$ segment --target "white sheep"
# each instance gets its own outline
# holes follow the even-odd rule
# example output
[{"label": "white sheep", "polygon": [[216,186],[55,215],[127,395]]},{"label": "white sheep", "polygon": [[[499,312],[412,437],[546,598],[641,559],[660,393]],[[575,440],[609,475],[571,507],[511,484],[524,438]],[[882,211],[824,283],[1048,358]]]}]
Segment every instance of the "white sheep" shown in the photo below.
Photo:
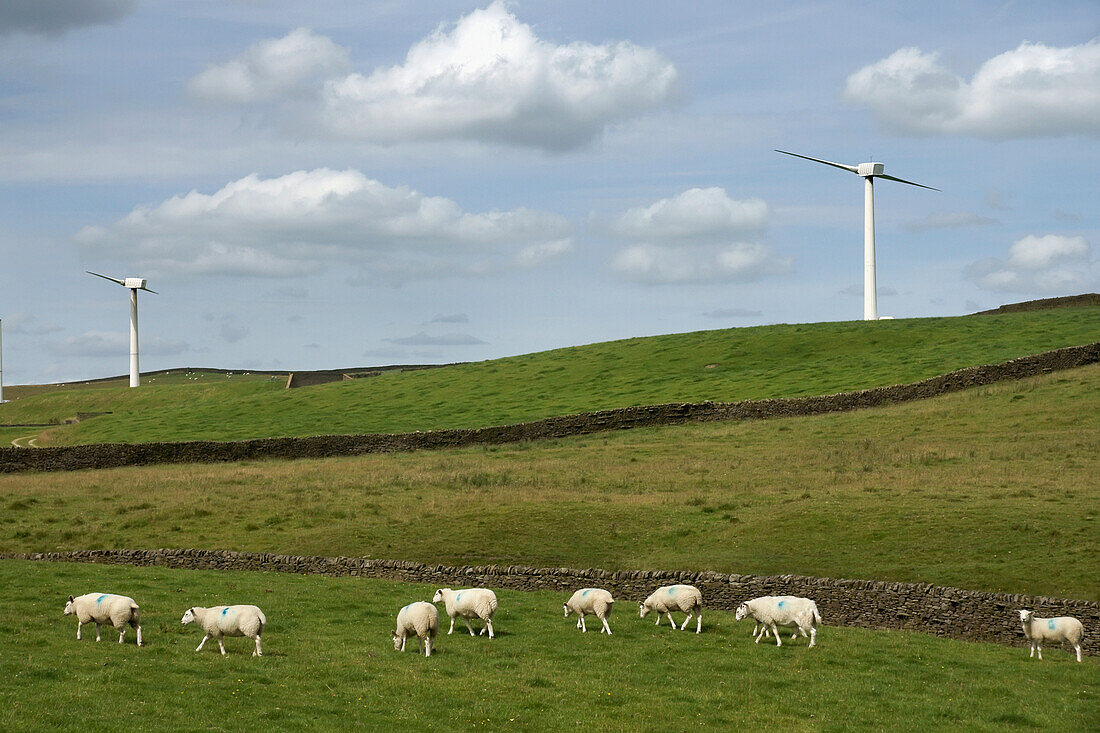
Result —
[{"label": "white sheep", "polygon": [[450,626],[448,634],[452,634],[456,616],[462,617],[472,637],[474,632],[470,622],[470,618],[481,618],[486,625],[479,634],[487,633],[491,640],[494,636],[492,617],[498,605],[495,593],[491,590],[483,588],[472,588],[457,590],[444,588],[436,591],[432,603],[444,602],[446,611],[450,619]]},{"label": "white sheep", "polygon": [[233,605],[210,607],[191,607],[186,611],[181,620],[184,625],[194,622],[204,630],[205,635],[195,651],[200,651],[210,637],[216,638],[222,655],[227,654],[221,637],[248,637],[255,641],[255,649],[252,656],[262,656],[261,636],[266,622],[265,614],[255,605]]},{"label": "white sheep", "polygon": [[1045,618],[1035,617],[1031,610],[1018,610],[1025,637],[1030,641],[1031,652],[1029,658],[1033,657],[1038,650],[1038,659],[1042,660],[1041,647],[1043,642],[1061,643],[1068,641],[1075,649],[1077,662],[1082,662],[1082,649],[1081,644],[1084,632],[1082,623],[1076,618],[1067,616],[1051,618]]},{"label": "white sheep", "polygon": [[671,625],[676,629],[676,624],[671,614],[672,610],[688,613],[679,629],[683,630],[692,616],[697,615],[697,633],[701,632],[702,593],[693,585],[673,585],[658,588],[644,601],[639,604],[640,615],[643,619],[651,611],[655,611],[657,615],[657,625],[660,625],[661,613],[666,614]]},{"label": "white sheep", "polygon": [[792,640],[799,633],[806,637],[809,630],[810,648],[816,645],[817,626],[823,622],[815,602],[810,599],[791,596],[764,596],[741,603],[735,614],[735,619],[739,621],[750,615],[759,623],[763,625],[765,630],[756,636],[756,644],[770,631],[776,639],[777,646],[781,646],[781,639],[777,626],[795,627],[796,631],[792,636]]},{"label": "white sheep", "polygon": [[76,639],[81,640],[81,628],[83,624],[94,622],[96,626],[96,642],[101,640],[100,626],[110,623],[119,633],[119,643],[123,643],[127,624],[136,629],[138,647],[143,645],[139,606],[132,598],[114,594],[90,593],[75,598],[70,595],[64,610],[64,615],[76,614],[78,622]]},{"label": "white sheep", "polygon": [[577,627],[586,633],[585,615],[590,614],[596,615],[602,622],[604,632],[611,636],[611,632],[607,618],[612,611],[614,601],[611,593],[603,589],[593,588],[584,588],[576,591],[569,600],[563,603],[564,617],[568,617],[571,612],[576,613],[579,618]]},{"label": "white sheep", "polygon": [[397,615],[396,628],[392,635],[395,649],[404,652],[406,638],[410,633],[418,639],[418,650],[422,648],[426,657],[430,656],[433,642],[438,626],[438,613],[435,606],[426,602],[415,602],[402,608]]}]

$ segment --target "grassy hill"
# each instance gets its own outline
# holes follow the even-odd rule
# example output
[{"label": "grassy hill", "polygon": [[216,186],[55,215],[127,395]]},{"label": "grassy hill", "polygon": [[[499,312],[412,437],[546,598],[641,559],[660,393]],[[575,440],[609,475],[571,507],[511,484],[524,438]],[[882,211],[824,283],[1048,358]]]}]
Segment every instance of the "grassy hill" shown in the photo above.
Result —
[{"label": "grassy hill", "polygon": [[764,326],[624,340],[418,372],[389,373],[369,378],[289,391],[269,376],[206,375],[189,381],[145,382],[139,390],[100,384],[94,389],[71,388],[41,392],[0,407],[0,423],[58,421],[82,411],[113,413],[49,432],[39,443],[60,445],[81,443],[243,438],[344,433],[393,432],[492,425],[606,408],[680,401],[716,401],[823,394],[913,381],[956,369],[1094,341],[1100,338],[1100,307],[1077,307],[989,316]]},{"label": "grassy hill", "polygon": [[367,556],[435,563],[706,570],[926,582],[965,588],[1100,600],[1100,509],[1096,503],[1100,455],[1100,364],[885,408],[811,417],[652,428],[508,446],[314,460],[245,462],[228,465],[177,465],[5,476],[0,517],[0,550],[28,552],[58,549],[192,547],[300,554]]}]

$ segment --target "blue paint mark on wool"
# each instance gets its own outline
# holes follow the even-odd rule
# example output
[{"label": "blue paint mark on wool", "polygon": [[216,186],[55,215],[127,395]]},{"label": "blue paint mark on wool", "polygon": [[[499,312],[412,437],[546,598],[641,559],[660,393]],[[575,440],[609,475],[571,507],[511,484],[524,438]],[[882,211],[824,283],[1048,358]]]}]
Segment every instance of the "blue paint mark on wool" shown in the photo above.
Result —
[{"label": "blue paint mark on wool", "polygon": [[226,615],[229,609],[227,606],[226,608],[224,608],[221,615],[224,616]]},{"label": "blue paint mark on wool", "polygon": [[101,602],[102,602],[103,599],[107,597],[107,594],[103,594],[98,597],[96,601],[97,604]]},{"label": "blue paint mark on wool", "polygon": [[1054,630],[1056,625],[1054,619],[1050,619],[1049,621],[1048,619],[1048,629],[1053,630]]},{"label": "blue paint mark on wool", "polygon": [[778,603],[778,607],[781,608],[784,606],[785,602],[786,601],[779,601]]},{"label": "blue paint mark on wool", "polygon": [[582,597],[587,596],[588,592],[589,594],[589,589],[583,590]]},{"label": "blue paint mark on wool", "polygon": [[460,599],[462,594],[461,592],[457,594],[456,598],[456,602],[460,601]]}]

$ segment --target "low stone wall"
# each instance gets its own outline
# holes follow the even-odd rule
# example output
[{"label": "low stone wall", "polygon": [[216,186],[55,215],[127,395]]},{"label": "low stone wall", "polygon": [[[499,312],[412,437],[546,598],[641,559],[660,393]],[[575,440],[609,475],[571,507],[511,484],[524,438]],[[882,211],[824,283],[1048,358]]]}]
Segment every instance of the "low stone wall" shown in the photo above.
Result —
[{"label": "low stone wall", "polygon": [[1100,654],[1094,639],[1100,630],[1100,602],[974,591],[923,584],[819,578],[793,575],[765,576],[679,571],[610,571],[597,569],[537,568],[518,566],[450,566],[364,558],[307,556],[243,552],[181,549],[151,550],[98,550],[26,554],[2,553],[0,558],[167,567],[189,569],[280,572],[332,576],[359,576],[443,586],[477,586],[524,591],[547,590],[568,594],[580,587],[593,586],[608,589],[628,613],[630,603],[644,599],[655,587],[677,583],[693,584],[702,590],[705,609],[734,610],[743,600],[764,595],[796,595],[815,599],[826,625],[913,630],[937,636],[1018,646],[1024,643],[1017,610],[1025,607],[1044,617],[1067,615],[1080,619],[1086,628],[1084,654]]},{"label": "low stone wall", "polygon": [[1069,347],[992,365],[970,367],[914,383],[823,396],[726,402],[677,403],[603,410],[502,426],[395,434],[336,435],[296,438],[275,438],[225,442],[199,441],[164,443],[104,444],[34,449],[0,448],[0,473],[34,470],[50,471],[173,463],[218,462],[258,459],[318,458],[399,451],[453,448],[567,437],[620,429],[708,421],[762,419],[812,415],[888,405],[927,398],[1002,381],[1015,380],[1100,362],[1100,341],[1088,345]]}]

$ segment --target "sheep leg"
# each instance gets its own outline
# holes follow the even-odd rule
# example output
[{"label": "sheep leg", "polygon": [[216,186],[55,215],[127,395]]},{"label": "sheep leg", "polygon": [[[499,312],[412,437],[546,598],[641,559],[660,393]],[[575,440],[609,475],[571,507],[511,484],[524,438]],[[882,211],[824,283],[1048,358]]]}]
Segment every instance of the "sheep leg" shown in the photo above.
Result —
[{"label": "sheep leg", "polygon": [[126,631],[125,625],[118,629],[119,633],[119,642],[120,644],[124,643],[124,638]]},{"label": "sheep leg", "polygon": [[1038,654],[1038,658],[1041,662],[1042,658],[1041,649],[1041,645],[1037,643],[1036,645],[1036,649]]},{"label": "sheep leg", "polygon": [[609,635],[613,634],[612,633],[609,627],[608,621],[607,621],[606,617],[600,617],[603,625],[603,630]]},{"label": "sheep leg", "polygon": [[226,656],[227,654],[223,643],[221,638],[219,636],[217,639],[220,650],[222,656]]},{"label": "sheep leg", "polygon": [[[678,628],[671,614],[671,612],[666,612],[666,614],[671,625],[673,629],[674,629]],[[658,623],[659,625],[659,621],[658,619]]]},{"label": "sheep leg", "polygon": [[584,614],[581,614],[579,621],[579,627],[580,629],[581,627],[582,633],[586,633],[586,625],[584,619]]},{"label": "sheep leg", "polygon": [[696,632],[697,634],[701,633],[701,628],[702,620],[701,613],[701,609],[696,613],[697,623],[697,628]]},{"label": "sheep leg", "polygon": [[403,637],[400,640],[400,647],[399,651],[404,652],[405,650],[406,639],[407,638]]},{"label": "sheep leg", "polygon": [[470,623],[469,619],[464,617],[464,621],[468,629],[471,636],[475,636],[475,633]]},{"label": "sheep leg", "polygon": [[255,639],[255,650],[252,656],[262,656],[261,636],[258,633]]},{"label": "sheep leg", "polygon": [[454,626],[455,622],[455,617],[452,616],[450,620],[450,627],[448,633],[449,635],[453,633]]},{"label": "sheep leg", "polygon": [[689,611],[683,623],[679,628],[683,631],[692,617],[693,613]]},{"label": "sheep leg", "polygon": [[1076,659],[1079,664],[1082,660],[1082,648],[1080,644],[1075,644],[1074,647],[1076,654]]},{"label": "sheep leg", "polygon": [[137,636],[137,646],[141,647],[143,644],[141,625],[138,625],[135,627]]},{"label": "sheep leg", "polygon": [[81,631],[82,623],[78,618],[77,634],[76,638],[78,639],[76,640],[81,640]]},{"label": "sheep leg", "polygon": [[100,642],[101,640],[101,624],[98,622],[96,622],[96,642]]},{"label": "sheep leg", "polygon": [[781,639],[780,634],[774,621],[771,625],[771,630],[777,642],[777,646],[781,646]]},{"label": "sheep leg", "polygon": [[197,652],[201,650],[208,639],[211,638],[209,634],[206,634],[198,646],[195,650]]},{"label": "sheep leg", "polygon": [[583,625],[582,620],[583,622],[583,616],[579,618],[578,617],[578,621],[576,627],[583,630]]},{"label": "sheep leg", "polygon": [[810,640],[808,648],[814,647],[816,643],[816,634],[817,632],[816,627],[810,626]]},{"label": "sheep leg", "polygon": [[1034,658],[1035,652],[1035,642],[1031,640],[1030,645],[1030,649],[1029,658]]},{"label": "sheep leg", "polygon": [[486,619],[486,624],[488,631],[488,636],[490,639],[494,638],[494,632],[491,618]]},{"label": "sheep leg", "polygon": [[425,640],[425,656],[430,657],[432,649],[432,637],[428,636]]}]

